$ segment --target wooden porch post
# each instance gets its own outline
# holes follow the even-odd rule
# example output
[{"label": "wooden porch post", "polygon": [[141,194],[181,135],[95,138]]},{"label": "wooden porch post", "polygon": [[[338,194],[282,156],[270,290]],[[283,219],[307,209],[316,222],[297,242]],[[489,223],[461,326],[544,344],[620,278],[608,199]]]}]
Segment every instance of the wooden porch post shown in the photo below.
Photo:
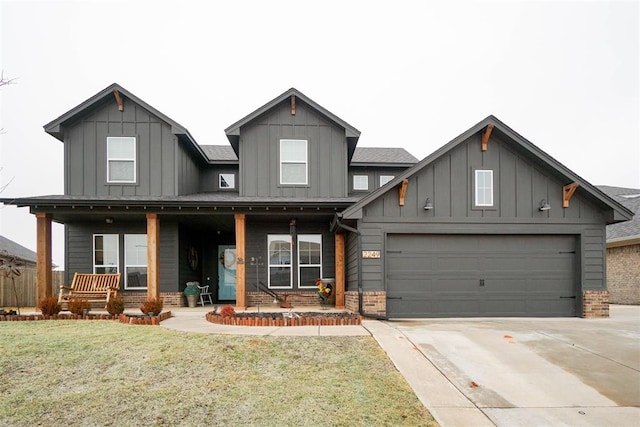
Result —
[{"label": "wooden porch post", "polygon": [[345,298],[344,294],[345,290],[345,235],[336,233],[335,236],[335,299],[335,308],[340,309],[344,309],[345,305]]},{"label": "wooden porch post", "polygon": [[235,214],[235,224],[236,246],[236,307],[242,309],[246,308],[246,287],[245,280],[246,282],[245,261],[245,214]]},{"label": "wooden porch post", "polygon": [[159,272],[159,219],[157,214],[153,213],[146,214],[147,224],[147,298],[150,299],[155,299],[160,297]]},{"label": "wooden porch post", "polygon": [[36,281],[37,285],[36,296],[38,301],[46,297],[52,296],[52,247],[51,224],[51,215],[44,213],[36,213],[37,227],[37,238]]}]

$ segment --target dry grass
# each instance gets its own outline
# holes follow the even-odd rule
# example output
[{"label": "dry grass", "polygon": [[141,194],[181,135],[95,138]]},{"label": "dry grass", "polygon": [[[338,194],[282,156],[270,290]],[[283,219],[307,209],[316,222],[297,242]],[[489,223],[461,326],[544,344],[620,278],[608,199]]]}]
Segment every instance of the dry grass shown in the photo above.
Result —
[{"label": "dry grass", "polygon": [[152,326],[131,326],[109,321],[43,321],[39,322],[0,322],[0,425],[64,425],[108,426],[133,425],[243,425],[268,426],[437,425],[429,413],[420,403],[407,384],[371,337],[257,337],[217,336],[178,333]]}]

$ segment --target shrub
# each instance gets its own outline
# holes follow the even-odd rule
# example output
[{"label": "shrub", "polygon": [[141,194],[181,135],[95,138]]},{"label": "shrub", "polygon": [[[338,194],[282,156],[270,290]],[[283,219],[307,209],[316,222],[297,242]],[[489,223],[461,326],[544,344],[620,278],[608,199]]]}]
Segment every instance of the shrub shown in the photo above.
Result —
[{"label": "shrub", "polygon": [[41,311],[43,315],[48,316],[55,315],[59,313],[62,309],[62,308],[58,301],[56,297],[46,297],[38,302],[37,308]]},{"label": "shrub", "polygon": [[78,315],[82,315],[85,309],[87,310],[91,310],[91,304],[88,300],[77,298],[79,299],[71,299],[68,304],[68,311],[74,314]]},{"label": "shrub", "polygon": [[226,305],[222,307],[220,311],[220,315],[223,317],[228,317],[235,316],[236,313],[232,305]]},{"label": "shrub", "polygon": [[125,306],[123,298],[119,296],[110,299],[106,307],[107,310],[110,315],[117,315],[123,313],[124,311]]},{"label": "shrub", "polygon": [[148,299],[140,306],[140,310],[145,314],[153,314],[154,316],[160,314],[163,308],[163,300],[158,298],[156,299]]}]

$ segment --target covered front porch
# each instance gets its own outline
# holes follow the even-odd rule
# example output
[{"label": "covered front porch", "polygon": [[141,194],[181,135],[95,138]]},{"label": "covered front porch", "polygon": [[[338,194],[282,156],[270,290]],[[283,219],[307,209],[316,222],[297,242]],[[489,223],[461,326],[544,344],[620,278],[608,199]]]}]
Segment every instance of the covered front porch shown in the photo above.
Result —
[{"label": "covered front porch", "polygon": [[[298,244],[297,233],[314,232],[321,236],[323,259],[320,271],[323,277],[331,277],[334,281],[335,308],[343,309],[345,305],[344,283],[345,271],[345,241],[343,235],[330,233],[327,220],[331,214],[317,207],[313,212],[298,207],[296,214],[298,229],[292,228],[291,214],[283,208],[275,212],[266,208],[259,212],[253,207],[241,209],[233,207],[168,206],[151,209],[147,206],[133,206],[111,203],[100,206],[96,202],[67,206],[31,206],[36,217],[37,237],[37,300],[53,295],[51,268],[52,239],[51,226],[53,221],[65,224],[65,269],[68,282],[75,271],[96,272],[96,236],[114,234],[119,236],[119,264],[116,271],[123,275],[121,294],[131,307],[146,299],[163,298],[167,307],[180,307],[185,305],[182,293],[187,281],[197,281],[203,285],[209,285],[216,304],[233,304],[240,309],[272,305],[273,298],[258,289],[264,287],[292,302],[294,306],[312,306],[320,303],[313,281],[305,278],[303,287],[301,270],[287,265],[274,268],[269,259],[267,236],[271,233],[290,234],[293,249]],[[125,239],[129,232],[144,237],[144,242],[139,242],[138,247],[146,246],[141,253],[144,260],[139,268],[146,286],[132,286],[132,272],[126,259]],[[228,249],[233,251],[233,296],[224,298],[220,291],[220,274],[217,265],[225,262],[221,253]],[[270,286],[269,273],[286,268],[290,270],[292,286],[286,288]]]}]

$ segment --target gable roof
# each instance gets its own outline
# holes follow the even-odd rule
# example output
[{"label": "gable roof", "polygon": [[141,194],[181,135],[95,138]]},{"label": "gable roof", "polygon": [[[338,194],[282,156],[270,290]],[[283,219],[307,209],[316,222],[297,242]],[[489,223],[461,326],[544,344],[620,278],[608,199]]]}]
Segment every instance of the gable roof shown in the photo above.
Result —
[{"label": "gable roof", "polygon": [[67,124],[71,123],[81,115],[94,106],[106,98],[110,97],[115,100],[115,90],[123,97],[126,98],[139,105],[148,111],[153,115],[170,125],[172,133],[179,136],[188,141],[196,152],[206,161],[207,157],[202,150],[193,137],[186,128],[150,105],[127,90],[117,83],[113,83],[96,94],[65,113],[43,126],[45,131],[59,140],[64,142],[63,132],[62,128]]},{"label": "gable roof", "polygon": [[291,88],[246,116],[225,129],[225,132],[236,154],[240,151],[238,147],[240,132],[240,128],[250,122],[269,111],[275,108],[281,103],[290,100],[292,96],[308,105],[320,113],[326,118],[344,129],[348,144],[348,158],[351,159],[361,132],[351,125],[315,102],[299,91],[295,88]]},{"label": "gable roof", "polygon": [[610,197],[624,206],[634,213],[633,218],[627,221],[615,224],[611,224],[606,227],[607,243],[611,243],[635,241],[640,242],[640,189],[606,186],[598,186],[598,188]]},{"label": "gable roof", "polygon": [[370,203],[406,179],[417,173],[443,155],[483,130],[489,125],[493,125],[493,135],[497,135],[516,144],[529,154],[560,175],[565,177],[568,182],[575,182],[579,184],[579,189],[590,195],[602,204],[612,209],[613,217],[608,219],[608,224],[628,220],[633,217],[633,212],[614,200],[567,168],[548,154],[523,137],[494,116],[490,115],[437,150],[412,167],[400,174],[390,182],[369,194],[353,205],[342,212],[342,218],[347,219],[362,219],[362,208]]},{"label": "gable roof", "polygon": [[410,166],[417,163],[418,159],[416,158],[403,148],[364,147],[356,147],[353,157],[351,161],[351,166],[359,166],[382,165],[392,164],[395,166]]},{"label": "gable roof", "polygon": [[37,253],[5,237],[0,235],[0,256],[5,255],[13,257],[14,256],[20,261],[32,263],[36,263],[37,257]]},{"label": "gable roof", "polygon": [[236,163],[238,162],[238,158],[232,147],[229,145],[201,145],[202,150],[211,162],[225,162]]}]

